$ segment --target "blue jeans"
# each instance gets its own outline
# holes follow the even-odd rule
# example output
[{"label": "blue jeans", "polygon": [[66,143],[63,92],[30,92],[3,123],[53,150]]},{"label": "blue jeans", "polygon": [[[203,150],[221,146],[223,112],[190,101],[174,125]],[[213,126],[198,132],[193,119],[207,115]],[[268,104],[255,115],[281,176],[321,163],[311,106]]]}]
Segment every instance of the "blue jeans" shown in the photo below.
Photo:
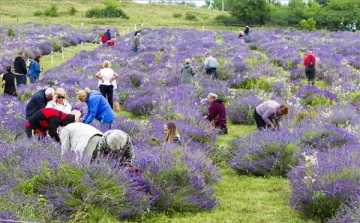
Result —
[{"label": "blue jeans", "polygon": [[27,76],[29,77],[30,83],[35,83],[37,79],[33,76],[29,74]]},{"label": "blue jeans", "polygon": [[15,75],[17,88],[20,84],[25,84],[26,86],[27,80],[27,79],[26,75]]},{"label": "blue jeans", "polygon": [[137,55],[138,52],[138,48],[136,47],[134,47],[133,50]]},{"label": "blue jeans", "polygon": [[214,79],[218,79],[218,75],[216,71],[216,68],[210,68],[206,70],[206,73],[210,75],[212,75],[210,76]]}]

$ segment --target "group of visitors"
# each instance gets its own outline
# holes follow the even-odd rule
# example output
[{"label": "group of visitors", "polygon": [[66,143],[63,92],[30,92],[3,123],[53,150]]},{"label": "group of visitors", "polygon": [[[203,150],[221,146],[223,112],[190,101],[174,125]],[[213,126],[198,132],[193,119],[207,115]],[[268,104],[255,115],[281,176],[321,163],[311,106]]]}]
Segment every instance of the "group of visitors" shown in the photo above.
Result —
[{"label": "group of visitors", "polygon": [[342,21],[340,24],[339,30],[341,31],[345,31],[346,28],[346,31],[355,32],[356,32],[356,26],[355,22],[352,24],[348,23],[345,27]]},{"label": "group of visitors", "polygon": [[[42,70],[40,66],[40,61],[41,57],[40,55],[36,55],[34,59],[30,62],[29,69],[27,69],[26,63],[24,57],[25,59],[25,54],[22,50],[15,59],[14,62],[14,72],[12,71],[12,67],[7,65],[6,69],[6,73],[3,75],[2,79],[2,83],[1,85],[3,89],[4,87],[4,93],[13,96],[17,96],[16,87],[17,87],[22,84],[26,85],[27,83],[27,77],[29,78],[30,82],[31,83],[35,83],[40,77],[40,72],[42,72]],[[16,86],[15,88],[15,84],[16,82]]]}]

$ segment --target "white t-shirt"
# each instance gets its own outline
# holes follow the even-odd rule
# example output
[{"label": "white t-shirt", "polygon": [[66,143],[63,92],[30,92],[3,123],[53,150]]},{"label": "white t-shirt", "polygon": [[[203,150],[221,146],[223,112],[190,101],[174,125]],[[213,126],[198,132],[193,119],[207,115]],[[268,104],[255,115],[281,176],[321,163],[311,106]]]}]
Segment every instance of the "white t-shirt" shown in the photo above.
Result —
[{"label": "white t-shirt", "polygon": [[102,83],[100,79],[98,82],[98,86],[103,85],[111,85],[114,83],[110,83],[110,79],[112,78],[114,74],[114,70],[110,68],[104,68],[100,70],[100,76],[103,78],[104,82]]}]

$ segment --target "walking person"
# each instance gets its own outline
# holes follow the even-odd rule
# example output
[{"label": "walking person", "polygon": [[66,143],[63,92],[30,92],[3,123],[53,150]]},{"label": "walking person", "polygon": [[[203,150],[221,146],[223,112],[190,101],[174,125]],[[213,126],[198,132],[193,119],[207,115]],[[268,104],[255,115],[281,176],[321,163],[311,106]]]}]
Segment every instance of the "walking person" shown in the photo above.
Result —
[{"label": "walking person", "polygon": [[111,63],[107,60],[106,59],[103,63],[103,69],[96,73],[96,77],[100,80],[98,80],[98,84],[101,94],[107,99],[110,106],[113,110],[113,93],[114,89],[117,89],[116,79],[117,79],[119,75],[112,69],[109,67],[111,67]]},{"label": "walking person", "polygon": [[211,79],[218,79],[217,69],[219,65],[217,60],[214,58],[210,52],[209,51],[206,55],[206,58],[204,64],[204,69],[206,70],[206,74],[210,75]]},{"label": "walking person", "polygon": [[30,64],[29,70],[28,70],[27,74],[30,80],[30,83],[34,83],[40,78],[40,74],[41,70],[40,63],[41,56],[40,55],[36,55],[34,59]]},{"label": "walking person", "polygon": [[352,32],[356,32],[356,26],[355,21],[352,26]]},{"label": "walking person", "polygon": [[194,68],[191,65],[191,61],[189,58],[185,60],[185,63],[181,69],[181,84],[192,84],[193,82],[193,77],[195,74]]},{"label": "walking person", "polygon": [[55,91],[53,88],[46,88],[48,89],[44,89],[40,90],[34,94],[28,103],[26,107],[26,118],[27,120],[36,112],[41,109],[46,107],[47,103],[53,99]]},{"label": "walking person", "polygon": [[15,84],[15,76],[12,72],[11,70],[11,66],[7,66],[6,69],[6,73],[3,75],[2,80],[2,88],[4,88],[4,94],[10,95],[13,96],[17,96]]},{"label": "walking person", "polygon": [[[278,102],[271,100],[269,101],[263,102],[262,104],[258,105],[254,111],[254,118],[258,128],[260,130],[267,129],[265,128],[275,129],[275,125],[279,130],[282,126],[281,121],[283,115],[288,115],[290,110],[288,105],[284,104],[280,105]],[[275,119],[275,123],[274,125],[274,121]]]},{"label": "walking person", "polygon": [[16,80],[16,84],[17,88],[20,84],[25,84],[26,86],[27,80],[27,76],[26,78],[27,72],[26,63],[24,57],[25,59],[25,54],[22,50],[16,58],[15,57],[14,64],[15,76]]},{"label": "walking person", "polygon": [[305,74],[308,80],[308,84],[314,85],[315,74],[316,68],[315,70],[316,63],[316,59],[314,55],[313,56],[312,51],[307,51],[306,56],[303,63],[305,66]]},{"label": "walking person", "polygon": [[213,123],[214,127],[219,129],[218,133],[221,135],[226,134],[228,133],[227,126],[226,114],[226,110],[223,99],[219,99],[217,95],[213,93],[209,93],[207,97],[208,102],[212,105],[208,108],[208,115],[205,116],[206,119]]},{"label": "walking person", "polygon": [[88,111],[83,120],[83,123],[89,124],[95,119],[96,119],[102,123],[100,124],[104,124],[108,125],[108,129],[111,129],[111,124],[114,119],[115,119],[115,115],[107,100],[105,99],[99,91],[88,89],[90,88],[86,88],[83,90],[81,90],[77,92],[77,98],[82,102],[86,102],[88,107]]},{"label": "walking person", "polygon": [[140,37],[141,33],[139,31],[136,35],[135,37],[134,35],[133,42],[133,50],[135,53],[136,54],[138,53],[138,49],[140,45]]}]

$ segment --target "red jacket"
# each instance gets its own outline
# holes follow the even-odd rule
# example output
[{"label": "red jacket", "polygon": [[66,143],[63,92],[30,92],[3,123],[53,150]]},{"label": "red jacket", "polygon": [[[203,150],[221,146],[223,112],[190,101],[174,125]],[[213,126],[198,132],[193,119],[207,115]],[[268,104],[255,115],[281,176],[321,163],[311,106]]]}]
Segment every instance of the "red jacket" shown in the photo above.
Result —
[{"label": "red jacket", "polygon": [[311,55],[307,55],[304,60],[303,64],[306,66],[308,66],[308,65],[310,61],[311,58],[314,63],[314,68],[316,65],[316,57],[314,55],[310,54]]},{"label": "red jacket", "polygon": [[37,134],[46,135],[46,131],[49,131],[49,135],[53,138],[58,142],[60,142],[60,140],[59,136],[57,132],[57,128],[60,126],[64,126],[75,121],[75,116],[71,114],[67,114],[52,108],[44,108],[39,110],[30,117],[28,123],[27,121],[25,125],[34,129]]},{"label": "red jacket", "polygon": [[209,111],[208,116],[208,120],[211,121],[209,122],[214,121],[215,128],[216,127],[227,124],[226,119],[226,110],[222,99],[216,99],[211,105],[208,110]]}]

